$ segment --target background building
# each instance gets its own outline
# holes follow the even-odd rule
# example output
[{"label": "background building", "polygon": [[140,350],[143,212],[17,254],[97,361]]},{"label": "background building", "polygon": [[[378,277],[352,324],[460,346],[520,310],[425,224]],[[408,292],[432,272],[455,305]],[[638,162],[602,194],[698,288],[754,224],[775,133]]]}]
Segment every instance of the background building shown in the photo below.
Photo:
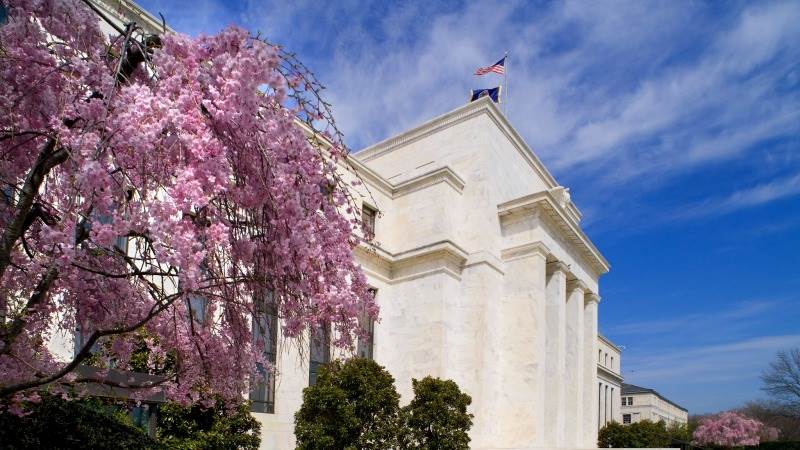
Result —
[{"label": "background building", "polygon": [[597,367],[598,398],[597,400],[598,428],[601,428],[611,421],[622,423],[621,401],[622,383],[623,379],[621,375],[621,350],[603,335],[598,334]]},{"label": "background building", "polygon": [[674,424],[686,424],[688,421],[688,410],[673,402],[660,394],[655,390],[625,383],[622,384],[622,417],[623,423],[632,423],[647,419],[657,422],[663,420],[668,426]]}]

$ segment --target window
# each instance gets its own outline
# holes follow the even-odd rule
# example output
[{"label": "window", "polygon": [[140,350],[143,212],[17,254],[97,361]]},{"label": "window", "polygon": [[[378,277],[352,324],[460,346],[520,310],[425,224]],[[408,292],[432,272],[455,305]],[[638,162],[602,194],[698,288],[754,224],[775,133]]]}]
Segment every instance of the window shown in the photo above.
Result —
[{"label": "window", "polygon": [[611,356],[611,363],[610,367],[613,371],[614,367],[614,358],[615,357]]},{"label": "window", "polygon": [[608,356],[607,352],[604,356],[604,365],[607,366],[608,366]]},{"label": "window", "polygon": [[330,361],[330,328],[328,325],[314,329],[311,333],[310,341],[309,364],[309,386],[314,385],[316,382],[320,366]]},{"label": "window", "polygon": [[[278,323],[277,308],[272,293],[268,291],[261,300],[255,303],[255,312],[252,323],[252,337],[254,345],[263,346],[264,350],[264,360],[274,366],[276,362],[277,348],[277,333]],[[251,411],[267,413],[274,413],[275,395],[275,377],[273,372],[259,363],[253,377],[249,397],[251,404]]]},{"label": "window", "polygon": [[376,227],[375,229],[377,214],[377,210],[371,207],[366,204],[362,204],[362,221],[365,232],[369,234],[374,236]]},{"label": "window", "polygon": [[628,405],[631,406],[633,405],[633,397],[628,397]]},{"label": "window", "polygon": [[[374,321],[369,316],[365,310],[359,316],[359,325],[363,331],[368,335],[366,336],[358,338],[357,347],[357,356],[363,358],[373,359],[374,327]],[[370,288],[369,291],[373,298],[375,298],[377,294],[377,289]]]},{"label": "window", "polygon": [[630,424],[631,422],[631,414],[623,414],[623,424]]},{"label": "window", "polygon": [[598,359],[597,361],[599,364],[602,359],[602,350],[598,350]]},{"label": "window", "polygon": [[626,406],[627,397],[622,397],[621,400],[621,404],[622,406]]},{"label": "window", "polygon": [[201,295],[191,294],[187,298],[187,307],[188,305],[187,313],[193,322],[198,325],[203,325],[205,322],[205,318],[207,306],[207,299]]}]

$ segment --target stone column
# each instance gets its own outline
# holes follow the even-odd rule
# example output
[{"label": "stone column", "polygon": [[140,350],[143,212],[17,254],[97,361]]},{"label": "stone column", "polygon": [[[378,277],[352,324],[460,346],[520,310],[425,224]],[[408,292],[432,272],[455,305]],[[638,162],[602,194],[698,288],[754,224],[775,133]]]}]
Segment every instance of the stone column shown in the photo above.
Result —
[{"label": "stone column", "polygon": [[546,436],[545,443],[548,448],[562,447],[565,441],[565,393],[566,385],[564,381],[566,369],[565,364],[565,333],[566,287],[568,266],[560,261],[547,264],[548,275],[546,289],[546,320],[545,391],[545,424]]},{"label": "stone column", "polygon": [[[584,296],[583,323],[583,348],[584,352],[583,379],[582,385],[584,386],[583,401],[585,411],[591,411],[597,397],[595,390],[597,383],[597,353],[598,311],[599,295],[589,292]],[[591,448],[596,447],[597,437],[597,418],[595,414],[584,414],[583,427],[584,447]]]},{"label": "stone column", "polygon": [[602,427],[606,420],[606,406],[605,399],[603,393],[604,383],[600,382],[595,384],[598,386],[599,390],[597,397],[598,404],[599,410],[599,426]]},{"label": "stone column", "polygon": [[488,386],[494,403],[494,445],[498,448],[517,448],[540,447],[544,444],[545,390],[545,321],[546,256],[550,251],[541,243],[531,243],[502,252],[505,263],[504,290],[502,298],[489,304],[488,308],[496,308],[499,325],[489,332],[497,333],[496,343],[500,346],[497,353],[497,361],[489,361],[488,364],[496,364],[496,386]]},{"label": "stone column", "polygon": [[566,396],[565,400],[566,410],[566,437],[565,446],[578,448],[584,444],[583,418],[583,388],[585,377],[583,372],[584,362],[584,349],[585,345],[583,337],[584,331],[583,321],[584,315],[584,297],[587,289],[585,284],[579,280],[569,280],[567,284],[566,325],[565,337],[566,341],[566,374],[565,378],[566,388]]}]

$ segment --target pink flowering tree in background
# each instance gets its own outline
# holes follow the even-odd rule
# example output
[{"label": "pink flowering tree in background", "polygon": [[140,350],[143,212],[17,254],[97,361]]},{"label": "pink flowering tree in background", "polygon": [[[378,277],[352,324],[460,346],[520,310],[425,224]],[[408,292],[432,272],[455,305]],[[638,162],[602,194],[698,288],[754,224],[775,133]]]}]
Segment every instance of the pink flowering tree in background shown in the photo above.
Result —
[{"label": "pink flowering tree in background", "polygon": [[745,416],[735,412],[725,412],[718,415],[703,419],[693,433],[693,444],[706,446],[729,447],[738,447],[754,445],[758,445],[764,428],[763,424],[759,421]]},{"label": "pink flowering tree in background", "polygon": [[[0,406],[14,409],[44,388],[57,393],[96,383],[165,392],[167,399],[183,403],[209,402],[214,397],[240,401],[257,363],[263,363],[264,342],[254,341],[250,319],[256,299],[273,298],[286,336],[299,338],[308,327],[334,325],[338,345],[346,346],[359,331],[358,314],[377,316],[377,308],[350,250],[358,243],[356,222],[342,214],[354,205],[335,165],[345,163],[345,149],[326,104],[318,97],[320,86],[292,55],[240,29],[230,28],[215,36],[192,38],[179,34],[147,35],[132,24],[110,39],[101,33],[97,15],[77,0],[2,0],[9,14],[0,28],[0,357]],[[113,381],[107,369],[129,370],[131,357],[143,344],[147,349],[147,372],[164,375],[158,382]],[[78,328],[83,336],[73,358],[60,360],[47,349],[49,335],[72,335]],[[75,369],[98,357],[107,363],[90,375]],[[316,127],[304,132],[295,124],[302,119]],[[203,308],[190,306],[202,298]]]}]

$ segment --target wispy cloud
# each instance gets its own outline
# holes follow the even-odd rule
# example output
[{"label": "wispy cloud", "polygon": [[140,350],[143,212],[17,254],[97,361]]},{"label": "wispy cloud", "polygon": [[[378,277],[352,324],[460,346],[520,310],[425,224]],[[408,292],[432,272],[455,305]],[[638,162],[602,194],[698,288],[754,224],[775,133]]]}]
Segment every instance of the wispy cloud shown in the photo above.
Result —
[{"label": "wispy cloud", "polygon": [[697,330],[710,329],[717,331],[721,329],[729,331],[739,321],[744,321],[746,325],[753,326],[756,319],[766,314],[774,311],[783,303],[777,300],[764,300],[760,301],[750,301],[737,303],[725,310],[707,311],[651,320],[640,320],[611,326],[608,331],[615,336],[621,336],[641,334],[645,334],[651,337],[666,334],[690,333]]},{"label": "wispy cloud", "polygon": [[[765,141],[800,135],[800,78],[795,61],[800,60],[800,6],[797,2],[735,3],[724,5],[626,1],[585,3],[557,2],[532,5],[522,1],[503,2],[502,7],[490,0],[440,3],[414,2],[366,4],[355,0],[332,2],[248,0],[236,8],[219,0],[197,0],[190,9],[180,0],[157,3],[179,30],[211,30],[233,20],[299,52],[329,87],[327,95],[351,146],[357,150],[465,103],[468,89],[500,82],[496,77],[472,78],[473,69],[496,60],[504,50],[510,50],[508,113],[512,122],[563,183],[573,185],[573,191],[583,202],[587,222],[608,221],[650,191],[664,188],[683,173],[724,161],[751,157]],[[636,181],[636,192],[627,188]]]},{"label": "wispy cloud", "polygon": [[[674,348],[667,351],[654,351],[647,354],[623,354],[623,363],[626,369],[624,375],[629,382],[657,387],[678,384],[700,384],[709,389],[731,391],[725,383],[738,383],[745,380],[757,384],[759,376],[773,359],[778,351],[800,346],[800,335],[779,335],[750,338],[718,345]],[[745,393],[745,399],[753,399],[755,392],[749,391]],[[740,396],[737,401],[743,401]]]},{"label": "wispy cloud", "polygon": [[800,195],[800,173],[753,186],[748,188],[735,191],[724,198],[708,199],[697,204],[682,208],[669,218],[673,219],[682,220],[721,215],[748,208],[754,207],[792,196]]}]

